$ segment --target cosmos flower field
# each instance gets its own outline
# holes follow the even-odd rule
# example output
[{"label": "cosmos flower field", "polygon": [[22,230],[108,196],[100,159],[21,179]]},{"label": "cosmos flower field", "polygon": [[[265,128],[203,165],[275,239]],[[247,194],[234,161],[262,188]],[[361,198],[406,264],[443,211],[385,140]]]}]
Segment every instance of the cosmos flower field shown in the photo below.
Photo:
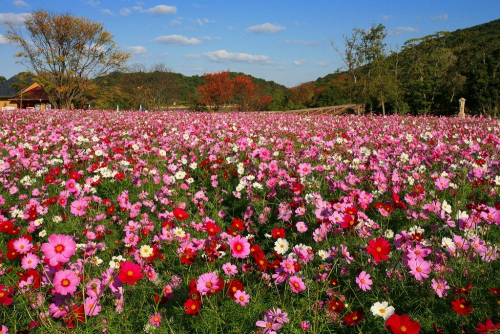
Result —
[{"label": "cosmos flower field", "polygon": [[304,115],[269,113],[224,113],[80,111],[20,111],[0,113],[0,333],[97,333],[453,333],[496,333],[500,327],[500,121],[486,118],[459,118]]}]

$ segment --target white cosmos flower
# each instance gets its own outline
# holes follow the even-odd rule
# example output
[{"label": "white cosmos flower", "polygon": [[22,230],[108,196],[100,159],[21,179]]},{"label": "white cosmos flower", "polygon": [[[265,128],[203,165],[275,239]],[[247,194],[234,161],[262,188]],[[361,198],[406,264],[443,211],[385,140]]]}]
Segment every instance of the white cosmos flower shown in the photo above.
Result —
[{"label": "white cosmos flower", "polygon": [[448,204],[446,200],[444,200],[441,206],[444,211],[449,214],[451,214],[451,209],[452,211],[451,205]]},{"label": "white cosmos flower", "polygon": [[140,247],[140,253],[141,257],[146,258],[150,257],[153,253],[153,248],[148,245],[144,245]]},{"label": "white cosmos flower", "polygon": [[375,303],[371,308],[371,310],[374,316],[379,316],[383,317],[384,320],[386,320],[395,312],[395,308],[393,306],[389,306],[387,301],[383,301],[382,303],[378,302]]},{"label": "white cosmos flower", "polygon": [[286,239],[280,238],[278,238],[275,243],[275,245],[274,249],[278,254],[283,255],[288,251],[289,247],[289,243]]}]

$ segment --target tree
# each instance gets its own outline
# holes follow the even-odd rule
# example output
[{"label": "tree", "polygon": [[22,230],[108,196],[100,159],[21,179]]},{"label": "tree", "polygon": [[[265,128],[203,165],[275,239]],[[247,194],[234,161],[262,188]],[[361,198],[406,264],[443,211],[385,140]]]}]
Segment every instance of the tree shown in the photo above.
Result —
[{"label": "tree", "polygon": [[227,103],[233,98],[234,94],[234,83],[229,77],[230,72],[229,71],[223,71],[216,73],[206,73],[204,74],[206,81],[204,85],[198,86],[198,90],[202,95],[202,103],[208,105],[212,105],[218,110],[222,106]]},{"label": "tree", "polygon": [[158,63],[148,68],[142,64],[135,64],[131,69],[129,76],[129,82],[130,84],[129,91],[135,98],[138,109],[140,103],[144,107],[149,109],[160,110],[169,104],[169,101],[173,96],[178,87],[177,77],[175,75],[164,63]]},{"label": "tree", "polygon": [[6,81],[7,80],[4,76],[0,76],[0,85]]},{"label": "tree", "polygon": [[250,76],[247,76],[242,74],[237,76],[233,79],[234,89],[234,102],[238,105],[238,109],[242,111],[246,111],[251,109],[255,109],[255,104],[257,97],[257,86],[253,82]]},{"label": "tree", "polygon": [[104,75],[110,71],[122,68],[130,55],[120,51],[113,40],[113,36],[103,28],[102,23],[94,23],[86,18],[73,16],[68,13],[51,13],[45,10],[37,10],[30,14],[25,21],[25,25],[31,40],[24,39],[20,29],[16,29],[12,23],[8,23],[9,29],[6,34],[8,40],[19,47],[22,51],[14,56],[35,75],[35,81],[39,83],[46,91],[52,104],[60,108],[67,109],[71,108],[72,100],[81,99],[94,88],[91,79]]}]

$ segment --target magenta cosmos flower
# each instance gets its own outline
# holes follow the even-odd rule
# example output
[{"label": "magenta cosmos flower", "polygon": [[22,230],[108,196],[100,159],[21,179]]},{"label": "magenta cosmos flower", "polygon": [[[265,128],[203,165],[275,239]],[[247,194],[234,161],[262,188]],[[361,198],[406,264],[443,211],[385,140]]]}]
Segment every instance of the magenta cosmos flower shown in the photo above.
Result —
[{"label": "magenta cosmos flower", "polygon": [[241,306],[245,306],[249,301],[250,299],[250,295],[245,292],[246,291],[237,290],[234,295],[235,301],[241,305]]},{"label": "magenta cosmos flower", "polygon": [[302,279],[296,276],[291,276],[289,279],[289,284],[291,288],[294,293],[298,293],[306,289],[306,287]]},{"label": "magenta cosmos flower", "polygon": [[40,262],[38,256],[30,252],[31,253],[27,253],[22,259],[21,262],[21,266],[24,270],[31,269],[35,269],[39,263]]},{"label": "magenta cosmos flower", "polygon": [[213,290],[217,290],[219,287],[219,279],[215,273],[205,273],[198,278],[196,287],[199,292],[203,295],[205,295],[211,291]]},{"label": "magenta cosmos flower", "polygon": [[362,271],[356,279],[356,281],[361,289],[364,291],[369,290],[371,290],[372,280],[370,279],[371,275],[366,273],[365,271]]},{"label": "magenta cosmos flower", "polygon": [[64,263],[68,262],[71,257],[75,254],[76,250],[76,243],[71,236],[60,234],[52,234],[48,239],[48,243],[42,244],[41,249],[44,253],[45,259],[51,266],[55,266],[59,263]]},{"label": "magenta cosmos flower", "polygon": [[229,242],[229,244],[231,251],[232,256],[236,258],[246,258],[250,253],[250,245],[247,239],[239,235],[235,237]]},{"label": "magenta cosmos flower", "polygon": [[82,216],[85,214],[85,210],[88,205],[87,201],[86,201],[83,199],[79,199],[73,202],[72,202],[70,211],[73,215],[78,216]]},{"label": "magenta cosmos flower", "polygon": [[64,295],[71,294],[72,296],[75,291],[77,287],[80,282],[80,278],[71,270],[59,270],[55,275],[53,281],[55,292]]},{"label": "magenta cosmos flower", "polygon": [[424,278],[429,278],[428,274],[432,271],[428,262],[421,259],[413,258],[408,262],[408,266],[411,268],[410,273],[414,275],[416,279],[420,281]]}]

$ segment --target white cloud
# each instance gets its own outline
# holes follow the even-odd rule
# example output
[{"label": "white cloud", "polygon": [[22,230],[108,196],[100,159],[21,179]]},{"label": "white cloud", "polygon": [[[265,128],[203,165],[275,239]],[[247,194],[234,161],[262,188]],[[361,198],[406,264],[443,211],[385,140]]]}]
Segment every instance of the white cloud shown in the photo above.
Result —
[{"label": "white cloud", "polygon": [[446,13],[443,14],[438,16],[431,16],[432,21],[438,21],[447,20],[448,18],[448,14]]},{"label": "white cloud", "polygon": [[8,44],[9,42],[8,40],[4,35],[0,34],[0,45],[3,44]]},{"label": "white cloud", "polygon": [[170,26],[177,26],[181,24],[182,24],[182,18],[177,18],[179,19],[174,19],[170,21]]},{"label": "white cloud", "polygon": [[293,61],[293,63],[294,65],[301,66],[307,63],[307,60],[295,60],[297,61]]},{"label": "white cloud", "polygon": [[269,34],[276,33],[280,31],[285,29],[285,27],[281,26],[274,25],[269,23],[265,23],[260,25],[252,26],[246,29],[246,31],[248,31],[256,33],[265,33]]},{"label": "white cloud", "polygon": [[297,40],[293,41],[289,40],[286,40],[285,43],[288,44],[296,44],[304,46],[315,46],[319,44],[319,42],[315,41],[307,41]]},{"label": "white cloud", "polygon": [[382,18],[385,20],[383,21],[388,21],[390,17],[389,15],[382,15]]},{"label": "white cloud", "polygon": [[101,13],[109,15],[114,15],[114,14],[111,10],[107,9],[101,9]]},{"label": "white cloud", "polygon": [[210,20],[206,18],[202,19],[198,18],[199,19],[193,20],[195,24],[201,27],[202,26],[205,24],[210,23]]},{"label": "white cloud", "polygon": [[326,67],[329,66],[329,63],[325,61],[320,61],[322,62],[318,62],[317,65],[322,67]]},{"label": "white cloud", "polygon": [[98,7],[96,6],[100,5],[100,1],[88,0],[86,1],[85,2],[85,3],[93,7]]},{"label": "white cloud", "polygon": [[202,54],[205,57],[210,61],[226,63],[229,62],[236,62],[257,63],[266,63],[269,61],[269,57],[264,55],[252,55],[244,53],[236,53],[228,52],[225,50],[220,50],[212,52],[206,52]]},{"label": "white cloud", "polygon": [[388,33],[388,35],[401,35],[404,33],[417,33],[418,31],[418,29],[410,27],[398,27],[393,30],[389,30]]},{"label": "white cloud", "polygon": [[119,11],[120,15],[125,16],[126,16],[131,13],[131,10],[127,8],[123,8]]},{"label": "white cloud", "polygon": [[158,5],[157,6],[141,11],[156,15],[163,15],[176,14],[177,12],[177,8],[174,6]]},{"label": "white cloud", "polygon": [[184,58],[191,59],[196,59],[200,58],[200,55],[198,54],[187,54],[183,56]]},{"label": "white cloud", "polygon": [[0,26],[2,25],[6,25],[7,21],[11,23],[15,26],[23,26],[25,19],[31,14],[27,13],[22,13],[18,14],[12,13],[0,13]]},{"label": "white cloud", "polygon": [[12,6],[13,5],[18,8],[22,8],[29,7],[31,6],[24,1],[20,0],[16,0],[12,2]]},{"label": "white cloud", "polygon": [[202,43],[202,41],[198,39],[194,38],[188,38],[184,36],[180,35],[170,35],[168,36],[160,36],[154,39],[154,41],[155,41],[162,44],[173,45],[198,45]]},{"label": "white cloud", "polygon": [[126,48],[128,52],[129,52],[135,55],[145,54],[147,53],[147,49],[145,47],[141,46],[131,46]]}]

